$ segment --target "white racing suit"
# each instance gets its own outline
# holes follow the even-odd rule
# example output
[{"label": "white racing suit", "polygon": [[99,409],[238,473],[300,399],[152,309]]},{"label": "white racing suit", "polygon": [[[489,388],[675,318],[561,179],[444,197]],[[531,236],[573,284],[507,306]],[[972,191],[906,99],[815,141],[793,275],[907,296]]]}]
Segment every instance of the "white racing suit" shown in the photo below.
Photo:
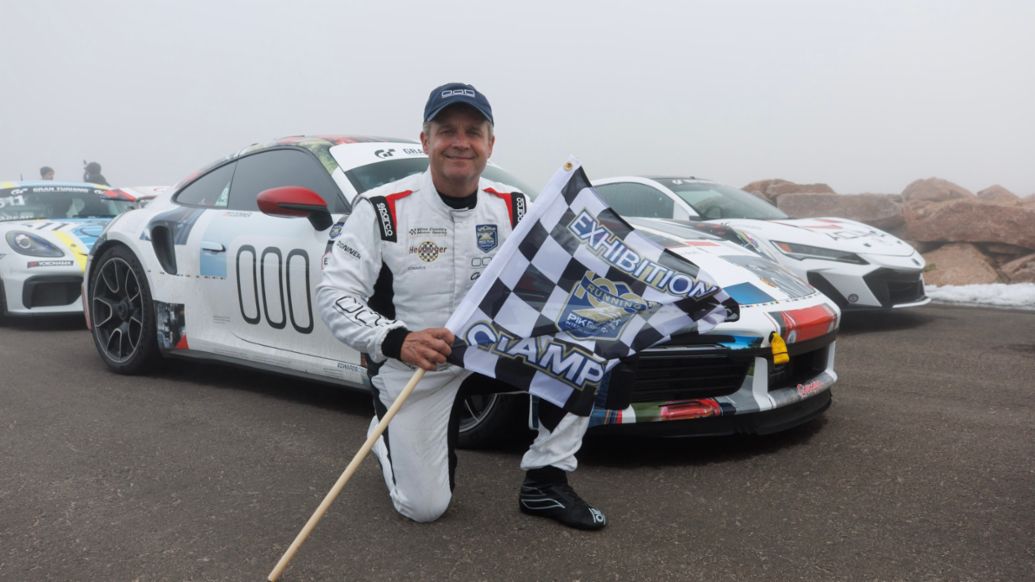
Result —
[{"label": "white racing suit", "polygon": [[[428,171],[376,188],[356,198],[353,209],[325,260],[323,278],[316,295],[321,316],[337,339],[368,355],[376,394],[373,427],[402,390],[416,369],[382,352],[388,331],[402,326],[411,331],[443,326],[526,210],[526,196],[497,183],[481,179],[474,209],[453,209],[440,199]],[[380,462],[393,504],[400,513],[416,521],[433,521],[443,514],[450,502],[453,483],[456,397],[461,384],[471,373],[454,365],[446,365],[427,373],[373,448]],[[539,434],[520,462],[523,470],[552,466],[570,472],[577,467],[576,454],[588,425],[588,418],[554,410],[540,425]]]}]

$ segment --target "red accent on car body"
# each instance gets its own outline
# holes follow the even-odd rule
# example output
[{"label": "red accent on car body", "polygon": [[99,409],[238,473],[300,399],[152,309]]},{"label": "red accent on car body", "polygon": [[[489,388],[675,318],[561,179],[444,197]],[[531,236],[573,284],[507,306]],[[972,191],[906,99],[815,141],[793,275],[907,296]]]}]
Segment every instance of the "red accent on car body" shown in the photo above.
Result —
[{"label": "red accent on car body", "polygon": [[838,316],[829,306],[821,304],[806,308],[793,310],[768,313],[781,326],[780,335],[791,344],[789,337],[794,331],[793,343],[805,341],[822,336],[833,331]]},{"label": "red accent on car body", "polygon": [[721,415],[721,406],[715,399],[699,399],[681,402],[675,402],[663,405],[659,409],[659,414],[660,418],[667,421],[674,420],[683,420],[719,416]]}]

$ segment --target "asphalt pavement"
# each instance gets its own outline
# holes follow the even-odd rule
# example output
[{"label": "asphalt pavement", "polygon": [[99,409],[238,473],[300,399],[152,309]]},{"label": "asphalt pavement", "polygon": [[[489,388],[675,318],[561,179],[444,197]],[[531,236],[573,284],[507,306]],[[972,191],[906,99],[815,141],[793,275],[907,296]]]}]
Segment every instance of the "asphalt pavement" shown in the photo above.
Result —
[{"label": "asphalt pavement", "polygon": [[[819,421],[773,436],[694,439],[588,437],[572,482],[583,496],[606,511],[611,524],[602,532],[576,532],[517,512],[521,448],[461,452],[454,502],[444,518],[433,524],[417,525],[394,514],[374,461],[366,461],[290,565],[282,580],[1034,580],[1035,563],[1035,312],[936,306],[908,311],[845,317],[838,343],[833,405]],[[15,322],[0,325],[0,580],[263,580],[361,444],[371,412],[368,397],[329,386],[225,366],[176,360],[149,377],[120,376],[107,372],[79,318]]]}]

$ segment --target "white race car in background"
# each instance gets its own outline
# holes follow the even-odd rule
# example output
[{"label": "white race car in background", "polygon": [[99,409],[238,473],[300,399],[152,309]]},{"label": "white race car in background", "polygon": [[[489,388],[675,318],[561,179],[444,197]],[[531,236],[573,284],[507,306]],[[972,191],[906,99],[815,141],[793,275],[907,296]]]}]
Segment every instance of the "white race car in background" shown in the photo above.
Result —
[{"label": "white race car in background", "polygon": [[172,194],[172,186],[135,186],[133,187],[112,188],[116,191],[122,194],[128,199],[133,199],[139,207],[144,207],[160,196]]},{"label": "white race car in background", "polygon": [[135,206],[132,199],[94,184],[46,181],[0,183],[0,317],[66,314],[81,313],[80,289],[89,251],[108,222],[117,215]]},{"label": "white race car in background", "polygon": [[[249,148],[198,173],[142,209],[125,214],[113,221],[93,249],[85,282],[86,314],[98,352],[110,369],[122,373],[144,372],[161,356],[183,356],[218,360],[340,384],[356,389],[368,390],[365,358],[336,340],[314,311],[313,295],[321,279],[322,258],[336,239],[356,194],[426,169],[428,161],[418,143],[354,137],[295,137]],[[769,432],[800,424],[822,412],[829,403],[834,341],[840,312],[833,303],[768,260],[722,240],[697,233],[710,240],[697,244],[670,235],[666,240],[680,252],[694,254],[702,247],[720,247],[736,259],[700,254],[703,268],[729,271],[714,275],[719,283],[735,286],[733,297],[758,307],[746,308],[740,324],[728,324],[717,335],[680,337],[677,343],[643,352],[632,385],[632,404],[594,413],[594,425],[618,424],[679,433]],[[507,425],[529,421],[529,399],[486,391],[485,381],[474,376],[464,389],[460,444],[475,445],[493,441]],[[499,184],[499,192],[530,190],[492,164],[483,176]],[[774,361],[773,347],[787,343],[791,362]],[[488,257],[474,258],[470,266],[474,277],[488,264]]]},{"label": "white race car in background", "polygon": [[704,179],[672,177],[633,177],[594,179],[594,186],[602,197],[623,216],[665,218],[687,221],[703,221],[729,226],[742,244],[782,265],[807,281],[835,301],[843,310],[901,308],[923,305],[931,302],[925,293],[922,274],[925,264],[923,257],[907,243],[883,231],[856,221],[840,218],[814,218],[792,219],[774,206],[747,192]]}]

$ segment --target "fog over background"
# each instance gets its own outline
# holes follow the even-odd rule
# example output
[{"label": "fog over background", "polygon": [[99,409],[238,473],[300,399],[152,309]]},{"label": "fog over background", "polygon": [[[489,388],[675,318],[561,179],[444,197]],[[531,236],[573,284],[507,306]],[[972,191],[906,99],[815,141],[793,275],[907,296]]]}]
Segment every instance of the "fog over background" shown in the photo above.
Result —
[{"label": "fog over background", "polygon": [[753,180],[778,177],[800,182],[825,182],[841,193],[900,192],[912,179],[939,176],[976,191],[997,183],[1023,197],[1035,193],[1035,6],[1032,0],[887,0],[737,0],[649,2],[457,2],[244,1],[0,0],[4,39],[0,75],[5,85],[0,108],[0,179],[37,178],[40,165],[54,166],[58,179],[81,179],[83,159],[102,163],[105,176],[115,185],[171,184],[204,165],[251,143],[299,133],[345,133],[417,138],[424,102],[431,88],[454,79],[472,83],[489,97],[497,119],[495,161],[539,188],[570,153],[581,158],[591,178],[630,173],[697,175],[740,186]]}]

